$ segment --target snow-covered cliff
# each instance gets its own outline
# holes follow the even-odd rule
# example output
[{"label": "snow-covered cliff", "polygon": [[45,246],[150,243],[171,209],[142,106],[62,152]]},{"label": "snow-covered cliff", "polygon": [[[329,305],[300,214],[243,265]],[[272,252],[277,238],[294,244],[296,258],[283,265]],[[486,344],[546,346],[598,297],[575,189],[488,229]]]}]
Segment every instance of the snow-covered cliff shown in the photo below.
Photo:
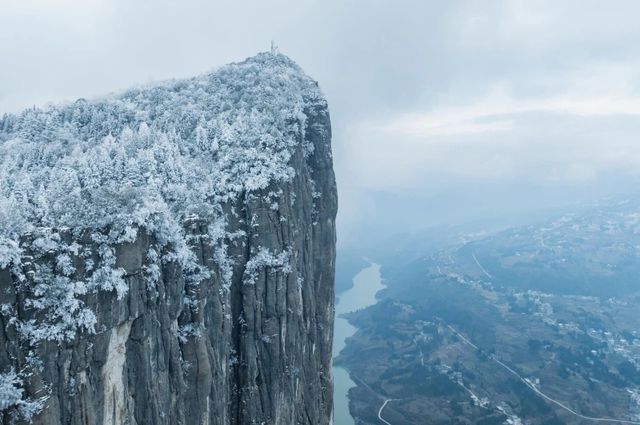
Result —
[{"label": "snow-covered cliff", "polygon": [[329,111],[316,83],[285,55],[265,53],[198,77],[133,90],[104,99],[26,111],[0,119],[0,417],[3,423],[30,421],[43,424],[328,424],[332,393],[330,364],[333,315],[336,191],[332,167]]}]

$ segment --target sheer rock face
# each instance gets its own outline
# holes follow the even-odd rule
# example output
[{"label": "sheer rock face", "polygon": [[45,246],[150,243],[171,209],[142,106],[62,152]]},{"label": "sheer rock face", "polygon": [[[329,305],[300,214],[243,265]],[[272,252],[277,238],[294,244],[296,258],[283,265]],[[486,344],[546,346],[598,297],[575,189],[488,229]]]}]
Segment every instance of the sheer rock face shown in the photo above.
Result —
[{"label": "sheer rock face", "polygon": [[[262,188],[244,191],[220,204],[225,226],[226,264],[218,258],[206,219],[187,216],[184,221],[185,235],[199,265],[210,273],[196,285],[189,284],[183,265],[169,258],[160,262],[158,277],[152,287],[145,276],[149,268],[149,250],[158,245],[158,235],[141,228],[136,239],[114,245],[116,268],[123,269],[127,290],[121,294],[113,290],[87,291],[78,297],[96,315],[95,331],[80,330],[72,338],[27,342],[15,322],[26,323],[46,313],[30,307],[25,292],[31,281],[29,269],[54,259],[30,253],[29,235],[21,236],[21,262],[0,269],[0,304],[9,306],[0,317],[0,372],[31,370],[20,385],[22,401],[46,397],[42,410],[31,419],[36,424],[114,425],[119,424],[329,424],[332,407],[331,349],[333,328],[336,192],[331,153],[329,112],[324,102],[313,102],[304,107],[304,128],[298,133],[299,143],[292,147],[288,163],[295,173],[291,178],[270,182]],[[4,405],[0,394],[1,424],[29,422],[18,412],[20,405],[9,400]],[[60,233],[62,239],[79,240],[83,251],[95,253],[99,248],[95,241],[65,228]],[[84,281],[92,273],[74,256],[73,281]]]}]

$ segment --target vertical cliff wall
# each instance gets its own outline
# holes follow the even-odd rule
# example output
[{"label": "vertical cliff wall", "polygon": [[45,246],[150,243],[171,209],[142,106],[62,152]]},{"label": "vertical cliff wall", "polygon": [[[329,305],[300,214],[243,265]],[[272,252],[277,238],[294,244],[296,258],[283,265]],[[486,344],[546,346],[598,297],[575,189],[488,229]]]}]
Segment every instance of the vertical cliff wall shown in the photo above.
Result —
[{"label": "vertical cliff wall", "polygon": [[262,54],[203,76],[130,91],[110,98],[5,116],[0,122],[0,413],[1,423],[110,425],[127,424],[328,424],[332,407],[331,350],[333,325],[336,193],[331,156],[329,111],[316,85],[289,59],[279,54]]}]

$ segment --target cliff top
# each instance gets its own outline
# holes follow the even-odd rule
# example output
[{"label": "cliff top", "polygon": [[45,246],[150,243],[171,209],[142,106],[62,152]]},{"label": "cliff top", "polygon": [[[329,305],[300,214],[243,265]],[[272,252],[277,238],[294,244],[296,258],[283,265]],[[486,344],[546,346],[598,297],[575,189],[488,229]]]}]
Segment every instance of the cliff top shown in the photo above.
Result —
[{"label": "cliff top", "polygon": [[70,104],[30,109],[16,115],[5,115],[0,121],[0,269],[19,260],[19,237],[48,229],[69,229],[77,233],[88,229],[109,230],[99,238],[112,243],[135,240],[138,228],[143,226],[165,239],[164,243],[174,242],[184,219],[194,215],[213,223],[219,215],[220,204],[242,193],[266,188],[270,182],[290,179],[295,172],[288,164],[295,147],[301,146],[306,156],[312,152],[314,146],[304,141],[305,109],[326,105],[316,83],[304,74],[298,65],[282,54],[261,53],[242,62],[226,65],[212,72],[188,79],[170,81],[91,101],[79,100]]}]

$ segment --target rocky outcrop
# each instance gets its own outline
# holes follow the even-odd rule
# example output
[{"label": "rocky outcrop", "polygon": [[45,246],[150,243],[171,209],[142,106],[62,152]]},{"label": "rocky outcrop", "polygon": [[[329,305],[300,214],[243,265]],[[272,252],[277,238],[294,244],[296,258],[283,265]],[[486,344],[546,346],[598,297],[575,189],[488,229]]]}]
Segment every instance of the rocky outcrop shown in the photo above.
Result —
[{"label": "rocky outcrop", "polygon": [[[296,89],[297,109],[266,132],[281,138],[284,133],[292,140],[283,147],[277,140],[253,139],[232,152],[248,159],[244,165],[225,160],[237,139],[219,137],[219,124],[209,124],[228,112],[228,105],[203,119],[194,119],[189,129],[170,130],[153,104],[157,88],[142,89],[123,113],[108,113],[115,122],[126,122],[126,129],[105,130],[92,141],[131,131],[146,138],[149,133],[178,134],[176,148],[191,159],[197,155],[179,143],[207,143],[215,146],[202,163],[235,173],[216,174],[216,179],[237,179],[226,194],[214,188],[201,197],[214,213],[209,216],[203,206],[196,212],[185,209],[190,197],[171,195],[175,181],[163,180],[149,202],[161,196],[168,206],[166,217],[179,219],[179,230],[169,232],[152,217],[162,216],[164,209],[136,221],[129,220],[114,236],[121,219],[92,227],[78,225],[62,213],[52,218],[25,218],[25,232],[5,233],[4,256],[0,242],[0,374],[1,423],[104,425],[127,424],[329,424],[332,407],[331,350],[333,325],[336,193],[331,154],[329,112],[316,87],[291,61],[281,55],[263,54],[196,80],[171,83],[169,92],[175,93],[204,79],[203,92],[216,83],[225,96],[239,96],[231,106],[249,111],[244,118],[260,113],[262,122],[281,110],[266,108]],[[27,113],[0,121],[0,142],[6,146],[29,137],[35,146],[47,128],[41,128],[32,138],[23,128],[34,119]],[[43,111],[42,115],[70,116],[89,107],[98,110],[129,98],[127,93],[122,98],[67,106],[66,113]],[[79,199],[92,199],[89,208],[108,209],[110,204],[97,202],[97,189],[86,190],[86,179],[79,178]],[[248,185],[259,165],[284,166],[285,173],[258,179],[261,183]],[[251,119],[235,119],[224,132],[257,132]],[[68,118],[69,126],[80,133],[100,122]],[[141,184],[131,183],[129,204],[147,193],[134,190],[154,178],[156,171]],[[18,205],[21,197],[10,198],[6,190],[19,191],[5,174],[5,198]],[[183,104],[199,103],[204,111],[213,108],[201,94]],[[277,78],[285,71],[300,78],[291,86]],[[138,217],[142,207],[137,206],[119,217]],[[251,105],[243,90],[261,95]],[[74,170],[80,173],[91,165],[80,161]],[[37,188],[22,197],[38,199]],[[173,127],[187,119],[177,113]],[[256,149],[268,154],[252,159]],[[249,85],[237,85],[238,79],[251,80]],[[67,149],[59,157],[77,154]]]}]

